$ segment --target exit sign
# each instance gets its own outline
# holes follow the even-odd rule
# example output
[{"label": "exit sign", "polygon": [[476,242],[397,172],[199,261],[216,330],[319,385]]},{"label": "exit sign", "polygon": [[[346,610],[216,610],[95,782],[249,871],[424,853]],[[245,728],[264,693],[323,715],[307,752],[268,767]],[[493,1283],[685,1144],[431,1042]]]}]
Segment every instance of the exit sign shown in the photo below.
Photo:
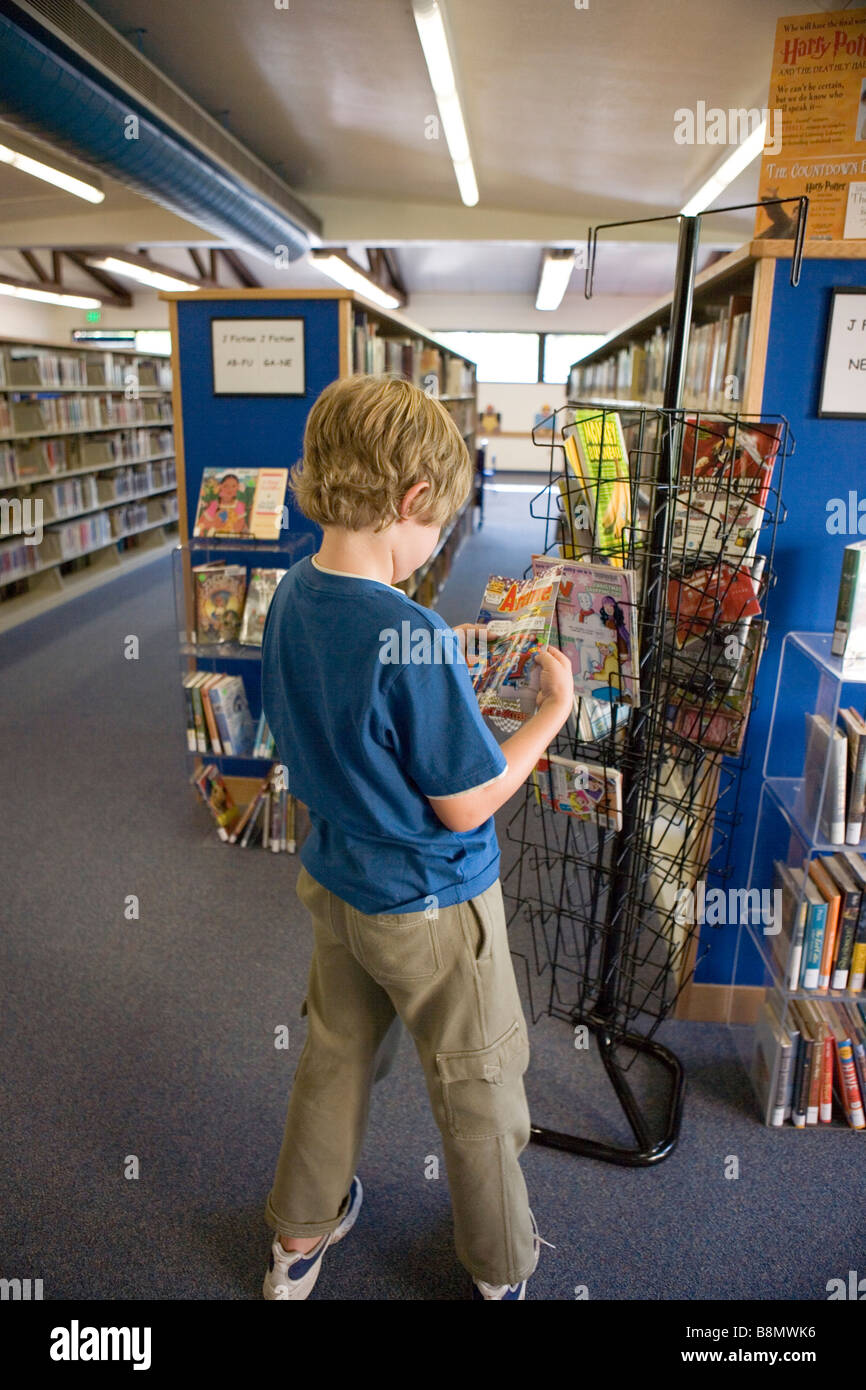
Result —
[{"label": "exit sign", "polygon": [[97,309],[93,309],[86,312],[86,321],[93,323],[99,322],[101,318],[101,310]]}]

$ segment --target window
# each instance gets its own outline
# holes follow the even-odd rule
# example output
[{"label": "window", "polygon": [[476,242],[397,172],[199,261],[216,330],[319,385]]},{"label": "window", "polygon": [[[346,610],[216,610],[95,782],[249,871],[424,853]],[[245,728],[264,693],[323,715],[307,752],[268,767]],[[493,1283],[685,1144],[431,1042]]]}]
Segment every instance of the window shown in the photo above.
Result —
[{"label": "window", "polygon": [[538,333],[518,332],[489,332],[467,331],[436,333],[437,338],[458,353],[477,362],[477,383],[534,383],[538,382],[539,338]]},{"label": "window", "polygon": [[544,334],[543,382],[550,384],[564,384],[567,380],[570,366],[603,342],[606,335],[600,334]]}]

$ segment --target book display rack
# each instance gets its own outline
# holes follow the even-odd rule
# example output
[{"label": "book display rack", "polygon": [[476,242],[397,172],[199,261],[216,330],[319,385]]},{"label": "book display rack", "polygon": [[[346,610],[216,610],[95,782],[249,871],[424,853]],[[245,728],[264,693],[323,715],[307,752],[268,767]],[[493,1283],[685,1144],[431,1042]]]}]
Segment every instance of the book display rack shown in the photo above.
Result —
[{"label": "book display rack", "polygon": [[[475,457],[475,366],[399,316],[384,312],[347,291],[245,291],[165,294],[171,313],[178,447],[181,540],[173,556],[176,619],[188,773],[212,812],[221,839],[240,843],[248,826],[253,832],[246,842],[291,850],[296,839],[291,824],[297,809],[288,789],[274,784],[266,796],[263,790],[275,767],[275,751],[261,716],[261,631],[272,587],[285,569],[317,549],[320,529],[300,514],[286,488],[286,472],[302,456],[304,426],[312,402],[331,380],[357,372],[396,372],[440,399],[457,423],[471,456]],[[234,321],[243,334],[250,324],[302,325],[302,388],[262,393],[255,378],[218,392],[214,352],[217,330]],[[280,491],[272,534],[202,534],[203,485],[214,516],[220,508],[219,485],[228,475],[241,490],[227,504],[233,513],[245,488],[260,497],[254,481],[268,471]],[[400,586],[421,604],[433,607],[457,552],[473,526],[476,498],[472,496],[444,534],[431,560]],[[242,354],[219,361],[221,370],[236,371],[244,367]],[[275,845],[267,816],[277,816]]]},{"label": "book display rack", "polygon": [[[696,891],[708,873],[724,882],[755,674],[762,653],[785,460],[794,446],[783,417],[691,413],[681,406],[699,219],[681,218],[677,278],[671,313],[663,407],[610,408],[614,403],[575,399],[556,412],[546,441],[550,456],[548,483],[530,505],[546,522],[545,550],[633,571],[635,608],[622,627],[636,636],[640,696],[612,718],[607,732],[590,741],[579,708],[550,751],[618,771],[623,779],[620,828],[560,813],[530,785],[508,828],[515,859],[503,881],[516,946],[528,939],[523,955],[535,1013],[545,1012],[591,1034],[636,1143],[626,1147],[533,1126],[534,1141],[627,1166],[646,1166],[667,1157],[677,1143],[685,1082],[680,1061],[653,1037],[695,969],[699,926]],[[627,1074],[639,1055],[667,1074],[668,1092],[663,1120],[651,1123],[629,1086]],[[596,452],[573,448],[569,439],[587,425],[595,428]],[[623,657],[619,639],[610,651],[614,670]]]}]

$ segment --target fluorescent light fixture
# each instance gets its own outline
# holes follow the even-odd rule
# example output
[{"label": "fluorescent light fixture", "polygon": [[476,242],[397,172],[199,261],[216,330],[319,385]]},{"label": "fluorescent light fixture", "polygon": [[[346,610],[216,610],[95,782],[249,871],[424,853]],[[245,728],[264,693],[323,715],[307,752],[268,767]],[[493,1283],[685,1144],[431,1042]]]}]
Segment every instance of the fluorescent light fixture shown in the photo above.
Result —
[{"label": "fluorescent light fixture", "polygon": [[346,259],[334,253],[326,251],[311,253],[310,260],[313,265],[345,288],[357,292],[386,310],[398,308],[402,304],[402,299],[390,293],[377,284],[360,269],[355,267]]},{"label": "fluorescent light fixture", "polygon": [[572,274],[575,260],[575,251],[563,250],[552,250],[544,253],[541,273],[535,306],[536,310],[551,311],[557,309],[561,303]]},{"label": "fluorescent light fixture", "polygon": [[413,0],[413,12],[445,136],[462,200],[466,206],[475,206],[479,199],[477,183],[469,149],[468,139],[449,46],[442,6],[438,0]]},{"label": "fluorescent light fixture", "polygon": [[736,147],[733,151],[681,210],[681,215],[694,216],[708,208],[745,168],[761,155],[764,146],[767,122],[765,118],[740,145]]},{"label": "fluorescent light fixture", "polygon": [[102,307],[102,300],[90,297],[42,290],[35,288],[0,281],[0,294],[28,300],[70,308],[92,309]]},{"label": "fluorescent light fixture", "polygon": [[106,195],[95,186],[0,144],[0,161],[51,184],[91,203],[101,203]]},{"label": "fluorescent light fixture", "polygon": [[190,291],[199,289],[200,285],[165,272],[115,256],[88,256],[86,263],[93,268],[102,269],[109,273],[131,279],[148,287],[165,291]]}]

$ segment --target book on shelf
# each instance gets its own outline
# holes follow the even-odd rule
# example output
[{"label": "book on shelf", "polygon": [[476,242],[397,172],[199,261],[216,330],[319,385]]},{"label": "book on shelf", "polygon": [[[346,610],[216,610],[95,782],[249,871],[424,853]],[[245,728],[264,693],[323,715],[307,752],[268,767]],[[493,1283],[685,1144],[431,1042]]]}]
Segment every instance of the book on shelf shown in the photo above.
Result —
[{"label": "book on shelf", "polygon": [[866,660],[866,540],[848,544],[844,551],[833,636],[831,646],[831,653],[842,660],[844,668]]},{"label": "book on shelf", "polygon": [[594,822],[605,828],[622,829],[622,773],[617,769],[600,764],[583,762],[551,754],[538,760],[532,775],[537,800],[555,811],[568,814],[581,821]]},{"label": "book on shelf", "polygon": [[824,716],[806,712],[806,750],[802,789],[798,802],[798,811],[813,835],[819,836],[830,844],[845,844],[846,816],[847,741],[843,731],[832,727]]},{"label": "book on shelf", "polygon": [[632,521],[631,506],[631,477],[628,453],[618,412],[577,408],[574,413],[573,424],[563,440],[566,460],[583,492],[595,551],[612,565],[622,566],[629,542]]},{"label": "book on shelf", "polygon": [[839,710],[838,718],[847,741],[846,814],[845,841],[849,844],[858,844],[863,834],[864,811],[866,811],[866,722],[855,708],[850,707]]},{"label": "book on shelf", "polygon": [[552,642],[569,657],[573,669],[575,696],[633,705],[639,702],[638,657],[636,635],[636,576],[632,570],[586,562],[580,563],[546,555],[532,555],[533,574],[541,576],[553,572],[559,577]]},{"label": "book on shelf", "polygon": [[225,781],[215,764],[207,764],[194,772],[191,780],[214,818],[220,839],[228,842],[232,828],[240,816],[240,812]]},{"label": "book on shelf", "polygon": [[556,570],[524,580],[491,575],[488,580],[476,622],[487,626],[486,660],[472,679],[481,712],[498,727],[508,732],[514,732],[534,714],[540,683],[540,671],[534,659],[535,653],[550,644],[559,585],[559,574]]},{"label": "book on shelf", "polygon": [[[722,304],[710,304],[697,300],[695,321],[691,328],[684,377],[684,403],[687,409],[700,408],[723,410],[743,399],[747,371],[751,300],[749,294],[733,293]],[[637,329],[631,342],[607,349],[603,347],[590,359],[573,364],[567,386],[569,399],[615,398],[658,405],[662,402],[668,337],[667,326],[658,325],[653,328]]]},{"label": "book on shelf", "polygon": [[286,468],[245,468],[229,469],[207,466],[203,471],[193,532],[194,537],[230,537],[278,540],[281,528],[288,475]]},{"label": "book on shelf", "polygon": [[251,758],[255,756],[256,729],[250,713],[243,680],[239,675],[195,671],[186,673],[182,682],[185,698],[187,748],[191,752]]},{"label": "book on shelf", "polygon": [[851,994],[863,993],[866,976],[866,859],[855,851],[847,850],[813,857],[806,866],[789,866],[780,861],[773,861],[774,887],[781,890],[781,929],[769,937],[775,972],[789,990],[823,994],[845,991]]},{"label": "book on shelf", "polygon": [[261,646],[263,641],[263,633],[268,610],[277,586],[287,571],[283,569],[252,568],[250,574],[239,638],[241,644]]},{"label": "book on shelf", "polygon": [[212,645],[238,642],[244,612],[247,583],[246,567],[214,561],[210,563],[192,567],[192,580],[195,597],[195,617],[196,625],[193,641],[200,645]]}]

